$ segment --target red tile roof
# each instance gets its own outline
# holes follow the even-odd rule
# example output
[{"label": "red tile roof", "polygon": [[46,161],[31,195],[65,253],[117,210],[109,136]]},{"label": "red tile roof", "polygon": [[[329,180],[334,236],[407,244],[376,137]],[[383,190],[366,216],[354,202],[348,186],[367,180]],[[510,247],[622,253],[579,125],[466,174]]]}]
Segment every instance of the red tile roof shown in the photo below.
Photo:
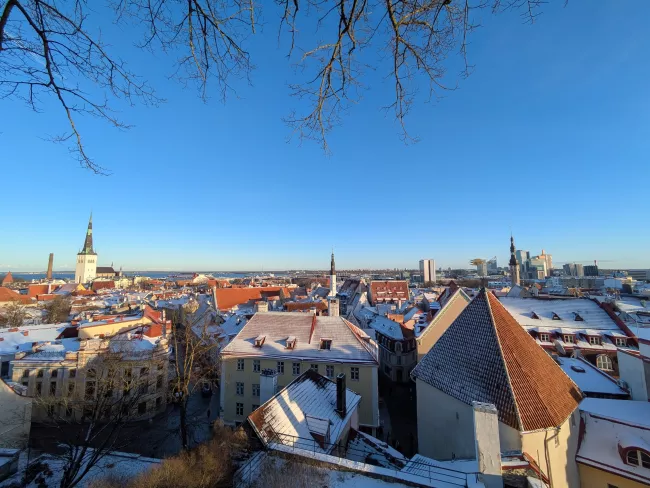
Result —
[{"label": "red tile roof", "polygon": [[18,293],[5,287],[0,287],[0,302],[6,302],[17,301],[23,304],[31,304],[32,302],[31,298],[27,296],[21,295]]},{"label": "red tile roof", "polygon": [[103,289],[111,289],[115,288],[115,285],[114,281],[94,281],[92,284],[92,290],[95,291]]},{"label": "red tile roof", "polygon": [[55,288],[56,288],[56,285],[51,287],[51,285],[45,284],[30,284],[28,287],[28,297],[35,297],[42,294],[47,294]]},{"label": "red tile roof", "polygon": [[10,271],[9,270],[3,278],[1,284],[4,285],[9,283],[13,283],[13,277]]},{"label": "red tile roof", "polygon": [[529,431],[560,426],[577,407],[582,397],[580,390],[553,360],[518,323],[507,311],[495,296],[483,289],[464,310],[414,370],[412,375],[451,396],[468,404],[474,401],[493,403],[498,409],[500,421],[521,431]]},{"label": "red tile roof", "polygon": [[[256,287],[252,288],[216,288],[216,295],[217,307],[221,310],[229,310],[235,306],[244,304],[251,300],[258,300],[262,298],[262,294],[268,295],[271,292],[279,293],[280,287]],[[289,289],[284,288],[285,297],[289,298],[290,294]]]},{"label": "red tile roof", "polygon": [[407,281],[395,280],[389,280],[387,281],[371,281],[370,285],[371,295],[371,299],[373,304],[380,302],[400,299],[405,300],[409,300],[409,290]]},{"label": "red tile roof", "polygon": [[290,312],[295,311],[308,311],[312,308],[316,308],[316,310],[321,311],[325,311],[328,307],[326,301],[320,301],[318,302],[286,302],[284,305],[285,309]]}]

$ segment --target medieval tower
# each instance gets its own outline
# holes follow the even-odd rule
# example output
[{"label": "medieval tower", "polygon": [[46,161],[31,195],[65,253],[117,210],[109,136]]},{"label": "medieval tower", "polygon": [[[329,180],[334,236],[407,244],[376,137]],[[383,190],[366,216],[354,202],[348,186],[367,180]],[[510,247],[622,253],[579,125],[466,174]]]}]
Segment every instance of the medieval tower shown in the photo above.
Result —
[{"label": "medieval tower", "polygon": [[97,256],[93,249],[92,226],[92,213],[89,220],[89,221],[83,248],[77,255],[75,274],[75,283],[86,283],[96,278]]}]

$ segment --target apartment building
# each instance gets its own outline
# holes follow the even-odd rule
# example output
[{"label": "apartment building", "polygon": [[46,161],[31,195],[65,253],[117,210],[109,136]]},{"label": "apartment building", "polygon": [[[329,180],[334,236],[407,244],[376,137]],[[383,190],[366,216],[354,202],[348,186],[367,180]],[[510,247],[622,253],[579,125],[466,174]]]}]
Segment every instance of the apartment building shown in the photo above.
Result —
[{"label": "apartment building", "polygon": [[285,387],[304,372],[311,369],[328,378],[333,379],[343,372],[348,379],[348,388],[361,396],[359,408],[359,429],[372,433],[379,425],[378,396],[378,371],[379,363],[376,343],[362,330],[341,317],[318,316],[306,313],[257,312],[221,352],[221,399],[222,418],[227,425],[239,425],[262,404],[261,397],[260,376],[266,370],[277,371],[277,391]]}]

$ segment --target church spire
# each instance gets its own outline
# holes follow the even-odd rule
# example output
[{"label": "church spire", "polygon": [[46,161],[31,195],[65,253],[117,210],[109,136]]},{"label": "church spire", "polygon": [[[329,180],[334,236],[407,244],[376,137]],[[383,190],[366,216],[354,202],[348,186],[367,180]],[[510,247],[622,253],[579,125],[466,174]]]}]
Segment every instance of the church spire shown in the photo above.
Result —
[{"label": "church spire", "polygon": [[332,250],[331,259],[331,264],[330,275],[334,275],[336,274],[335,269],[335,260],[333,251]]},{"label": "church spire", "polygon": [[89,221],[85,239],[83,248],[80,254],[95,254],[93,249],[92,228],[92,214],[91,212]]},{"label": "church spire", "polygon": [[515,250],[514,239],[512,235],[511,236],[511,240],[510,251],[511,255],[509,264],[510,266],[518,264],[516,259]]},{"label": "church spire", "polygon": [[514,240],[513,236],[511,234],[511,240],[510,251],[511,255],[509,263],[511,275],[511,282],[512,286],[519,285],[520,283],[520,276],[519,265],[516,258]]}]

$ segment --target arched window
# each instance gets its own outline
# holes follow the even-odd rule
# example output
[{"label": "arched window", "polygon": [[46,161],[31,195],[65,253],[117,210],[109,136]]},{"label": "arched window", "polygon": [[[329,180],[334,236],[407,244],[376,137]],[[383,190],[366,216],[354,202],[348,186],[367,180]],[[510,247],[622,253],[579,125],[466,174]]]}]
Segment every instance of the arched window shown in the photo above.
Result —
[{"label": "arched window", "polygon": [[650,469],[650,455],[648,452],[638,449],[633,449],[627,450],[626,459],[626,463],[629,465],[637,466]]},{"label": "arched window", "polygon": [[601,355],[597,356],[597,367],[602,370],[607,371],[613,371],[613,365],[612,361],[608,356],[603,354],[604,355]]}]

